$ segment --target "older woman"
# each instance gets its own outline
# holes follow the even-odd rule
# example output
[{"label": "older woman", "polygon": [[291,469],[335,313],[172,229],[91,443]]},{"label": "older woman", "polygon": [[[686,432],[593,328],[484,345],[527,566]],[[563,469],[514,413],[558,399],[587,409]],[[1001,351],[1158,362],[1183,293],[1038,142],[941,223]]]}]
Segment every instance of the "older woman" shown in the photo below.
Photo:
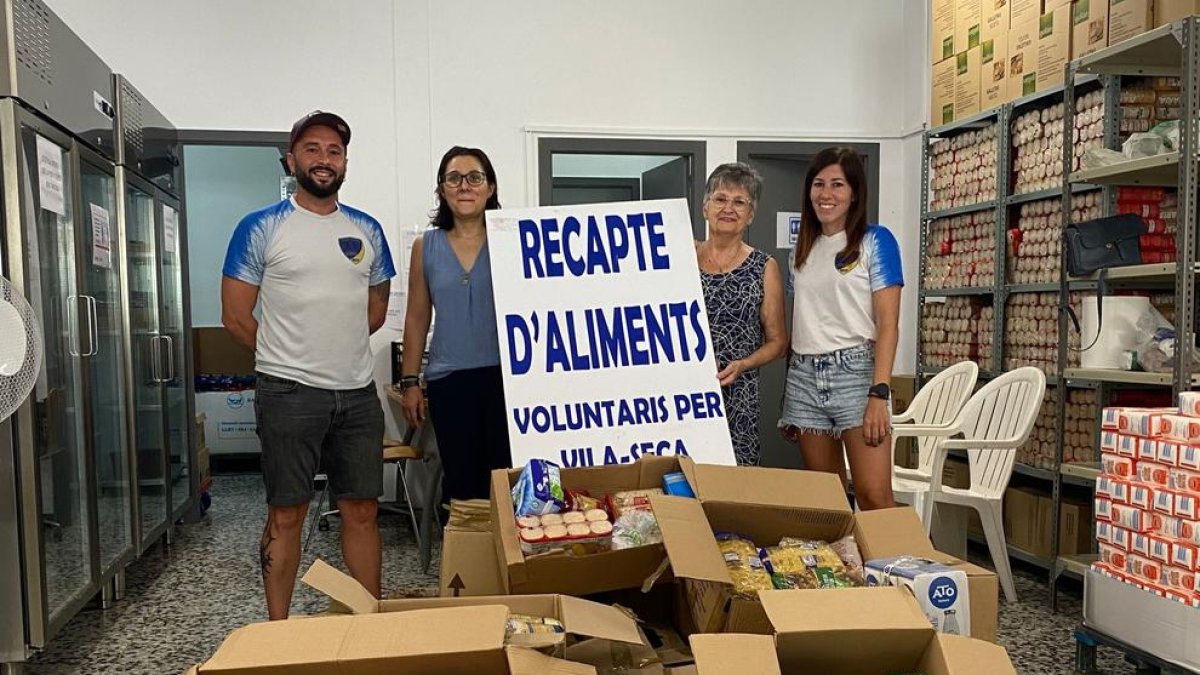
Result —
[{"label": "older woman", "polygon": [[706,305],[733,446],[738,465],[758,465],[760,458],[759,417],[759,367],[786,354],[787,344],[782,276],[779,266],[771,256],[746,244],[742,237],[753,218],[762,190],[762,179],[753,168],[741,162],[723,164],[715,169],[708,179],[703,211],[707,224],[707,239],[696,247]]}]

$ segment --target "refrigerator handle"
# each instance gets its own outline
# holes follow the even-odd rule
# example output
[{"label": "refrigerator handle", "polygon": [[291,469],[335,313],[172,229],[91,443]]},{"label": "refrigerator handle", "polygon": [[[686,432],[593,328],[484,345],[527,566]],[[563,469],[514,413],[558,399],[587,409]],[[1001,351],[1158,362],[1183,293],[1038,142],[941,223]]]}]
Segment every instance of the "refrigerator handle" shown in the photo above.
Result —
[{"label": "refrigerator handle", "polygon": [[69,354],[76,357],[81,356],[79,345],[80,341],[77,329],[77,313],[79,296],[75,295],[68,295],[66,299],[66,304],[65,311],[67,323],[67,343]]},{"label": "refrigerator handle", "polygon": [[169,335],[164,335],[163,337],[166,341],[168,348],[167,355],[168,353],[168,375],[166,381],[170,382],[174,380],[176,376],[175,363],[175,348],[173,336]]},{"label": "refrigerator handle", "polygon": [[89,317],[88,316],[89,325],[90,351],[84,356],[95,356],[99,354],[98,316],[97,301],[94,296],[84,295],[88,305]]},{"label": "refrigerator handle", "polygon": [[150,360],[150,378],[153,383],[162,383],[161,370],[161,357],[160,336],[149,336]]}]

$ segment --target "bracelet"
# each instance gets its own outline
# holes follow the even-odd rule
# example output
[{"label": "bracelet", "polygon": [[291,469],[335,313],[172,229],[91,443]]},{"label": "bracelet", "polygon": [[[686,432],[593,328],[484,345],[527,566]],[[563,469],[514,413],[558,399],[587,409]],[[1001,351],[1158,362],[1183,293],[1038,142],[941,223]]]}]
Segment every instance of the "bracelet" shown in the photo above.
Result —
[{"label": "bracelet", "polygon": [[419,376],[402,376],[399,380],[397,387],[402,392],[414,386],[420,387],[420,380]]}]

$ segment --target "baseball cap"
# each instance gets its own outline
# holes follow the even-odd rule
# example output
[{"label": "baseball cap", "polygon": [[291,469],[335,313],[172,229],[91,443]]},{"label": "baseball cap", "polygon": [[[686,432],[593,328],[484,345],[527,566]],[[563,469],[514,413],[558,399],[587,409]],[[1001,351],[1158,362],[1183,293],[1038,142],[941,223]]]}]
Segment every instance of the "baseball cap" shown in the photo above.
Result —
[{"label": "baseball cap", "polygon": [[308,128],[314,125],[322,125],[333,129],[340,137],[344,145],[348,145],[351,137],[350,128],[343,118],[331,112],[316,110],[309,113],[295,122],[292,128],[289,141],[289,150],[304,132]]}]

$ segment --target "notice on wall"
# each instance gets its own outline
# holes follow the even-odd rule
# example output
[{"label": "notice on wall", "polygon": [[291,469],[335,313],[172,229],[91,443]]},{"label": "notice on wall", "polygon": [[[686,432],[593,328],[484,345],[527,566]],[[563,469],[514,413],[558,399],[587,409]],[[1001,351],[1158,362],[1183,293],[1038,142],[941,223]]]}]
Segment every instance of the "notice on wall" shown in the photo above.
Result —
[{"label": "notice on wall", "polygon": [[702,463],[735,464],[719,383],[686,201],[672,200],[501,210],[488,213],[488,236],[512,458],[518,468],[533,458],[549,460],[567,468],[632,462],[645,455],[687,455]]},{"label": "notice on wall", "polygon": [[38,175],[39,193],[41,208],[55,213],[59,215],[66,215],[64,191],[63,164],[63,152],[62,148],[50,140],[39,135],[35,138],[38,158]]},{"label": "notice on wall", "polygon": [[178,250],[178,215],[176,211],[165,203],[162,207],[163,231],[163,245],[165,253],[170,254],[176,254]]},{"label": "notice on wall", "polygon": [[777,248],[782,249],[789,249],[794,248],[800,230],[801,218],[802,214],[797,212],[777,212],[776,218],[777,236]]},{"label": "notice on wall", "polygon": [[95,204],[89,203],[92,227],[92,264],[98,267],[108,269],[112,269],[112,261],[111,230],[109,216],[109,211]]},{"label": "notice on wall", "polygon": [[385,324],[385,328],[396,331],[402,339],[407,305],[407,289],[412,250],[417,240],[421,238],[426,228],[413,228],[404,230],[400,234],[400,247],[399,252],[395,254],[395,267],[398,275],[392,280],[389,303]]}]

